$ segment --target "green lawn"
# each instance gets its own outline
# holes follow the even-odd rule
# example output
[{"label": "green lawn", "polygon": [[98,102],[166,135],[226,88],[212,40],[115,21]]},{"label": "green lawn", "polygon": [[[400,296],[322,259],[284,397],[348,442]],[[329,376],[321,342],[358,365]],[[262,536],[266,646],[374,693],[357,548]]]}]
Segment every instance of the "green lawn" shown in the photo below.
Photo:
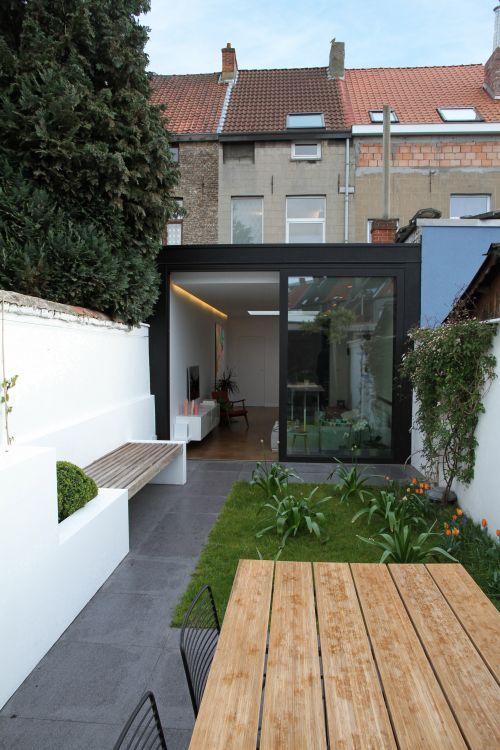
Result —
[{"label": "green lawn", "polygon": [[[266,512],[259,511],[264,501],[263,491],[244,482],[236,482],[200,556],[190,582],[173,615],[172,625],[179,627],[188,606],[202,585],[209,583],[212,587],[218,611],[222,619],[224,614],[239,559],[259,559],[259,554],[266,559],[273,559],[280,546],[278,535],[270,532],[257,540],[256,532],[266,524]],[[363,519],[352,525],[352,517],[364,505],[358,500],[343,505],[339,501],[334,485],[320,485],[316,497],[334,496],[320,507],[326,517],[321,540],[305,532],[289,539],[280,557],[280,560],[346,562],[376,562],[380,560],[381,551],[359,540],[356,533],[366,536],[376,533],[378,524],[369,529]],[[470,544],[460,560],[486,592],[498,604],[489,587],[491,575],[491,561],[484,559],[483,547]],[[441,530],[443,519],[448,521],[453,509],[437,507],[429,520],[429,525],[437,518],[436,530]],[[307,484],[290,485],[290,490],[307,495],[315,485]],[[477,534],[482,542],[484,536],[476,526]],[[439,540],[433,544],[441,545]]]}]

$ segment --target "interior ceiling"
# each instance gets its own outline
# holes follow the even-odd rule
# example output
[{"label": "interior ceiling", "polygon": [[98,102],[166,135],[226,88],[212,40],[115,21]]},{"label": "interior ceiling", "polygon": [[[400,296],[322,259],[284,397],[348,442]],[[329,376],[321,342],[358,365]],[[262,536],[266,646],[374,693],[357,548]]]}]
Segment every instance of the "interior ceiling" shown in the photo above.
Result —
[{"label": "interior ceiling", "polygon": [[279,274],[275,272],[177,272],[171,274],[171,281],[230,316],[248,316],[248,310],[279,310]]}]

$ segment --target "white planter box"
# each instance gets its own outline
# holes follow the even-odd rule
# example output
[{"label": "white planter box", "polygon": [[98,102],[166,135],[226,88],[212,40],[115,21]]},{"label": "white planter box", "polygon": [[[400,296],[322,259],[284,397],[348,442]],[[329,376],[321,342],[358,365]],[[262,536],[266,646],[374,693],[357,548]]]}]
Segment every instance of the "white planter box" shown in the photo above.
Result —
[{"label": "white planter box", "polygon": [[59,525],[57,519],[57,504],[55,450],[48,448],[19,447],[0,453],[0,589],[1,593],[0,630],[0,707],[4,704],[95,593],[129,550],[128,528],[128,499],[126,490],[101,489],[97,497]]}]

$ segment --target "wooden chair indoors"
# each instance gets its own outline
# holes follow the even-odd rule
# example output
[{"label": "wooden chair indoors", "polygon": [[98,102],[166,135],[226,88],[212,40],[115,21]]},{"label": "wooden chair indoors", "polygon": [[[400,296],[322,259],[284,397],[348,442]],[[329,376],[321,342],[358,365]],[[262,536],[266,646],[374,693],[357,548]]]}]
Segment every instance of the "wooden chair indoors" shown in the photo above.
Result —
[{"label": "wooden chair indoors", "polygon": [[226,422],[229,426],[232,419],[239,417],[244,417],[248,429],[249,426],[248,417],[248,411],[245,404],[245,399],[231,400],[228,393],[225,391],[220,390],[216,391],[212,391],[211,398],[217,400],[220,405],[221,414],[221,418],[225,419]]}]

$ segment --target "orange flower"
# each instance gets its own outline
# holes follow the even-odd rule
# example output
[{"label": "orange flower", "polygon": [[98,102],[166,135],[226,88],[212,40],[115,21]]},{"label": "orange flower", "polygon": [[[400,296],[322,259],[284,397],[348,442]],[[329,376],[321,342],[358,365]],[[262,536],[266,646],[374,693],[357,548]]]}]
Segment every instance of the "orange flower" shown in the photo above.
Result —
[{"label": "orange flower", "polygon": [[411,484],[415,485],[417,484],[417,480],[418,479],[414,478],[411,480]]},{"label": "orange flower", "polygon": [[481,524],[483,528],[487,527],[488,523],[487,519],[485,518],[483,518],[481,522]]},{"label": "orange flower", "polygon": [[446,536],[450,536],[452,533],[450,529],[448,527],[445,532]]},{"label": "orange flower", "polygon": [[429,490],[430,485],[427,483],[425,483],[424,488],[425,490]]},{"label": "orange flower", "polygon": [[454,536],[458,536],[460,532],[458,528],[454,528],[452,532],[452,533]]},{"label": "orange flower", "polygon": [[497,529],[496,532],[496,536],[499,537],[500,537],[500,529]]},{"label": "orange flower", "polygon": [[462,516],[463,514],[463,510],[460,508],[456,508],[456,513],[458,516]]},{"label": "orange flower", "polygon": [[452,517],[452,521],[456,521],[458,517],[457,515],[453,515]]},{"label": "orange flower", "polygon": [[449,524],[446,522],[445,521],[443,525],[445,529],[448,529],[449,528]]}]

